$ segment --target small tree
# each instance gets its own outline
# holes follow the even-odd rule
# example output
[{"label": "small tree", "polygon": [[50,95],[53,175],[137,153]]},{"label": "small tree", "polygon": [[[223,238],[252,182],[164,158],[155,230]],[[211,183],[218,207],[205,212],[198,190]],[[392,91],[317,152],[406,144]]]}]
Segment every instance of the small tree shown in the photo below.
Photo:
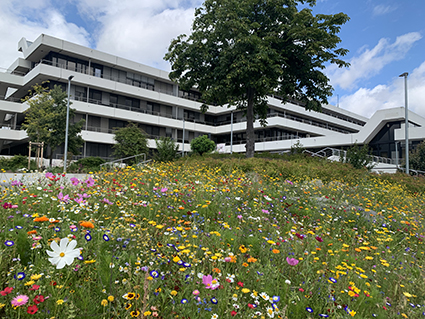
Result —
[{"label": "small tree", "polygon": [[[147,154],[149,150],[148,145],[147,134],[135,124],[130,122],[126,127],[119,128],[115,132],[114,140],[117,142],[113,146],[115,156],[121,158],[128,157],[144,153]],[[138,158],[133,158],[125,162],[130,165],[131,165],[137,162]]]},{"label": "small tree", "polygon": [[175,143],[176,142],[169,137],[161,137],[158,141],[158,139],[155,140],[157,148],[157,152],[155,155],[155,160],[163,162],[171,161],[175,159],[177,155],[178,151],[179,145]]},{"label": "small tree", "polygon": [[203,135],[196,138],[192,140],[190,144],[192,152],[196,153],[202,156],[204,153],[208,153],[214,151],[216,148],[214,141],[210,140],[207,135]]},{"label": "small tree", "polygon": [[367,168],[368,170],[373,169],[374,165],[370,156],[370,151],[371,151],[368,145],[369,144],[365,144],[361,147],[359,147],[356,142],[355,144],[348,149],[345,158],[341,158],[342,162],[351,164],[355,169]]},{"label": "small tree", "polygon": [[[53,152],[61,145],[65,143],[66,118],[67,102],[67,93],[62,90],[60,86],[56,85],[50,90],[43,87],[42,85],[36,84],[30,94],[22,101],[27,103],[29,107],[25,112],[25,121],[22,127],[27,133],[31,141],[36,142],[43,142],[50,147],[50,153],[48,156],[50,160],[50,167],[52,163]],[[69,117],[70,121],[68,131],[68,151],[76,155],[80,153],[79,151],[82,146],[84,141],[80,135],[85,120],[81,120],[77,123],[72,123],[72,119],[76,110],[69,108]]]},{"label": "small tree", "polygon": [[415,170],[425,171],[425,141],[422,141],[410,155],[409,158],[409,163],[411,168]]}]

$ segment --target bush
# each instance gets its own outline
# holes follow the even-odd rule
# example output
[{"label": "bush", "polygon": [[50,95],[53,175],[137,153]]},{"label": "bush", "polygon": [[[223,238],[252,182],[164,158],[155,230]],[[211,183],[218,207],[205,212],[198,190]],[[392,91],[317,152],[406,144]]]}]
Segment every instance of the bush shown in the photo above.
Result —
[{"label": "bush", "polygon": [[95,171],[99,171],[100,169],[100,165],[106,162],[105,161],[105,160],[101,158],[97,157],[87,157],[79,160],[71,164],[68,170],[68,171],[78,173],[87,173],[91,171],[93,172]]},{"label": "bush", "polygon": [[[138,155],[144,153],[147,155],[149,153],[148,142],[148,138],[147,134],[134,123],[130,123],[125,127],[123,127],[116,130],[115,133],[114,139],[117,143],[113,145],[114,155],[119,158],[124,158],[133,156]],[[127,165],[132,165],[138,162],[139,158],[132,158],[125,161]]]},{"label": "bush", "polygon": [[155,140],[157,148],[157,152],[154,157],[156,161],[165,162],[174,160],[177,156],[179,145],[177,145],[175,141],[168,137],[161,137],[158,141],[158,139]]},{"label": "bush", "polygon": [[410,168],[416,170],[425,171],[425,141],[422,141],[410,155],[409,160]]},{"label": "bush", "polygon": [[[0,168],[1,168],[5,170],[16,171],[20,169],[27,169],[28,167],[28,157],[26,156],[20,155],[16,155],[11,158],[0,158]],[[33,170],[37,169],[35,160],[31,160],[30,165],[30,169]]]},{"label": "bush", "polygon": [[345,158],[341,158],[342,162],[351,164],[355,169],[360,169],[365,168],[369,170],[373,169],[374,164],[373,166],[372,160],[370,156],[370,150],[369,145],[365,144],[361,147],[359,147],[356,143],[348,149]]},{"label": "bush", "polygon": [[190,144],[192,152],[196,153],[200,155],[214,151],[216,147],[215,143],[211,140],[209,139],[207,135],[203,135],[196,138],[192,140]]}]

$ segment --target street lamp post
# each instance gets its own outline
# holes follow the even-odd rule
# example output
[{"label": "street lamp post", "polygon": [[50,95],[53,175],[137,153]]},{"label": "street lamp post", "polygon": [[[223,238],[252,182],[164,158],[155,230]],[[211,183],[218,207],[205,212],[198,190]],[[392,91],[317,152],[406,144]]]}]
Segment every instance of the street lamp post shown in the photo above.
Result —
[{"label": "street lamp post", "polygon": [[405,149],[406,167],[406,174],[410,175],[409,174],[409,147],[408,122],[408,102],[407,83],[407,78],[408,74],[409,73],[405,72],[398,77],[404,77],[405,91],[405,141],[406,145]]},{"label": "street lamp post", "polygon": [[69,120],[69,110],[70,98],[70,94],[71,80],[72,80],[74,76],[72,76],[72,75],[68,77],[68,85],[67,100],[67,104],[66,123],[65,138],[64,157],[64,167],[63,172],[66,173],[67,166],[67,162],[68,144],[68,140]]}]

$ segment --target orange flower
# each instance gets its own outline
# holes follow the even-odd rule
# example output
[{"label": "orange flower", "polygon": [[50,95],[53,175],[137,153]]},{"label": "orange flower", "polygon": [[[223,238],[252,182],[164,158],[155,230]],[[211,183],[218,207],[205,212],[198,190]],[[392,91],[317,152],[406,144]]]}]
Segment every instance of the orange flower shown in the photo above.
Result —
[{"label": "orange flower", "polygon": [[212,270],[213,272],[220,273],[221,271],[221,270],[217,268],[213,268]]},{"label": "orange flower", "polygon": [[35,230],[30,230],[32,231],[28,231],[27,234],[29,235],[33,234],[37,234],[37,231]]},{"label": "orange flower", "polygon": [[34,222],[39,222],[50,221],[48,220],[50,219],[45,216],[41,217],[38,217],[34,219]]},{"label": "orange flower", "polygon": [[248,263],[245,263],[245,261],[242,265],[242,266],[247,267],[248,267]]},{"label": "orange flower", "polygon": [[255,263],[257,260],[257,259],[253,257],[249,257],[247,261],[251,263]]},{"label": "orange flower", "polygon": [[92,222],[88,221],[81,221],[80,224],[80,226],[87,228],[94,228],[94,224]]},{"label": "orange flower", "polygon": [[272,252],[275,254],[277,254],[281,252],[277,249],[273,249]]}]

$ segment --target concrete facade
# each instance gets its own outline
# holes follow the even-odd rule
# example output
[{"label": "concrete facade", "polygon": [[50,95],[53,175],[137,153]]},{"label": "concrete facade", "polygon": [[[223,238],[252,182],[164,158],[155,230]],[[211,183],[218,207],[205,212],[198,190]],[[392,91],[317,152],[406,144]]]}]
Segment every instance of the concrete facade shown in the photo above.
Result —
[{"label": "concrete facade", "polygon": [[[60,84],[66,90],[69,76],[73,76],[70,93],[72,106],[76,111],[76,120],[85,119],[86,123],[82,133],[85,144],[82,150],[82,156],[99,156],[107,158],[111,156],[114,139],[114,128],[123,126],[129,121],[136,123],[149,134],[149,148],[156,148],[155,139],[165,135],[173,138],[186,151],[190,150],[190,141],[197,136],[208,134],[216,143],[225,144],[224,152],[245,152],[245,135],[246,123],[243,113],[233,108],[211,106],[205,114],[200,112],[199,93],[195,90],[187,92],[181,91],[177,85],[169,80],[167,72],[125,59],[42,34],[33,42],[21,39],[17,47],[24,57],[16,60],[6,72],[0,74],[0,154],[12,155],[19,153],[25,154],[29,140],[25,132],[20,130],[27,105],[21,102],[33,85],[49,80],[51,85]],[[329,105],[322,105],[322,113],[305,111],[304,107],[295,102],[282,104],[278,96],[270,96],[269,102],[268,127],[261,127],[258,121],[254,124],[256,135],[255,151],[286,151],[299,141],[306,149],[317,150],[327,147],[338,148],[367,143],[373,147],[375,155],[395,158],[395,141],[404,142],[404,107],[378,111],[369,119],[354,113]],[[410,140],[417,143],[425,139],[425,119],[417,114],[409,112]],[[403,156],[402,143],[399,143],[398,155]],[[229,145],[233,125],[233,146]],[[234,120],[232,125],[230,120],[232,111]],[[63,150],[57,150],[58,159]],[[183,127],[185,132],[185,137],[183,142]]]}]

